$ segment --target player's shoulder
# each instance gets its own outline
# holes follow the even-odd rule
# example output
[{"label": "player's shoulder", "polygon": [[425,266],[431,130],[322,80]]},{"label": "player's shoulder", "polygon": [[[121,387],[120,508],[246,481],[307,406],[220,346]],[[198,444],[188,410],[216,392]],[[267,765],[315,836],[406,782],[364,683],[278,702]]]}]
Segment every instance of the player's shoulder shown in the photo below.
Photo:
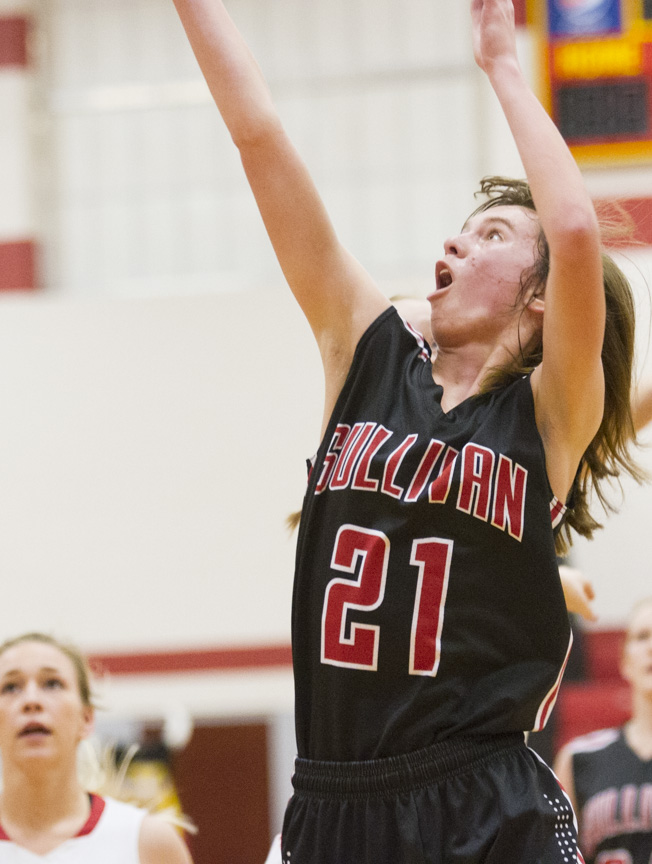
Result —
[{"label": "player's shoulder", "polygon": [[359,345],[360,353],[366,349],[378,349],[390,362],[394,357],[394,352],[402,353],[416,350],[419,358],[425,362],[430,362],[431,356],[431,347],[425,335],[406,318],[391,304],[371,324],[367,329],[360,340]]},{"label": "player's shoulder", "polygon": [[141,864],[193,864],[187,847],[175,826],[162,815],[154,814],[147,814],[143,820],[139,838],[139,852]]}]

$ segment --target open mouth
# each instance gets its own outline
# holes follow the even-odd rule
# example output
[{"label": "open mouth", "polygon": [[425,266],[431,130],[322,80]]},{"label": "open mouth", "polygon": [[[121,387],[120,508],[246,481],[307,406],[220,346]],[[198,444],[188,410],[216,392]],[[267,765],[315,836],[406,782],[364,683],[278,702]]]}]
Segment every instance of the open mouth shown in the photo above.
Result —
[{"label": "open mouth", "polygon": [[436,273],[437,291],[442,290],[449,287],[453,281],[453,276],[451,272],[443,262],[439,262],[436,267]]},{"label": "open mouth", "polygon": [[26,725],[19,734],[19,737],[31,737],[42,736],[51,734],[51,730],[42,724],[33,722]]}]

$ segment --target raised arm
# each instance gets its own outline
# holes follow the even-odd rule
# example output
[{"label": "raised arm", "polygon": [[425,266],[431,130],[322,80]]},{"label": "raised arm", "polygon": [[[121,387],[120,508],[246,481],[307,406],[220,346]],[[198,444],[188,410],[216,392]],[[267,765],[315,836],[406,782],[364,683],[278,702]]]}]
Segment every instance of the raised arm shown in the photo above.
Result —
[{"label": "raised arm", "polygon": [[310,323],[321,351],[326,377],[326,414],[330,411],[348,370],[357,341],[370,323],[389,303],[363,268],[340,244],[318,193],[304,164],[283,129],[268,88],[257,64],[221,0],[173,0],[208,86],[241,157],[245,171],[284,275]]},{"label": "raised arm", "polygon": [[543,336],[543,361],[532,377],[537,421],[546,451],[550,481],[557,496],[564,499],[571,486],[579,460],[599,427],[603,410],[604,388],[601,354],[604,333],[605,307],[599,227],[593,206],[573,157],[557,129],[525,81],[516,56],[513,0],[472,0],[475,62],[485,71],[502,107],[521,157],[540,221],[550,248],[550,269],[544,297]]}]

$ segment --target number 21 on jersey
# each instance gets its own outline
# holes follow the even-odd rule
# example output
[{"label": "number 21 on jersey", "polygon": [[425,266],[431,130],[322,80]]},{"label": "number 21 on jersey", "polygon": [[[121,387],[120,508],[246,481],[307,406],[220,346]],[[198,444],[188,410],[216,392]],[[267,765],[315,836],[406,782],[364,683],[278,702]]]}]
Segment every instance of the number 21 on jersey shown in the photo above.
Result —
[{"label": "number 21 on jersey", "polygon": [[[377,671],[379,645],[381,637],[380,626],[355,620],[355,611],[372,612],[380,607],[384,599],[389,558],[391,553],[389,538],[382,532],[351,525],[342,525],[337,533],[331,563],[331,568],[358,578],[333,578],[326,588],[322,616],[321,639],[321,661],[326,664],[369,671]],[[409,564],[417,568],[418,575],[411,629],[410,652],[408,671],[413,675],[435,676],[439,667],[444,610],[454,541],[437,538],[424,538],[413,540]]]}]

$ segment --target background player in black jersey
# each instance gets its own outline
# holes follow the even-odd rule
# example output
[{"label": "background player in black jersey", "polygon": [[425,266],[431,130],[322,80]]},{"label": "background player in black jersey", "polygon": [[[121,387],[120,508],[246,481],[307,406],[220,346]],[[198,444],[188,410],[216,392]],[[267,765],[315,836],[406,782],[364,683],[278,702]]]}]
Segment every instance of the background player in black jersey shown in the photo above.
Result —
[{"label": "background player in black jersey", "polygon": [[[513,0],[472,0],[474,56],[495,91],[520,153],[530,185],[493,178],[482,184],[489,198],[446,243],[430,298],[437,355],[432,365],[425,340],[405,325],[367,272],[341,245],[306,168],[285,134],[261,73],[220,0],[174,0],[193,49],[235,144],[283,272],[316,337],[325,370],[324,436],[309,479],[299,532],[293,604],[293,645],[298,753],[293,795],[284,820],[282,850],[284,864],[551,863],[579,860],[570,806],[549,769],[523,743],[523,729],[542,728],[553,706],[569,649],[569,626],[556,563],[554,534],[564,520],[570,495],[574,508],[566,520],[587,535],[595,526],[587,505],[590,483],[631,464],[626,450],[631,428],[629,397],[633,343],[633,303],[626,279],[602,253],[597,218],[576,164],[557,130],[527,85],[516,58]],[[454,118],[442,118],[442,134],[456,134]]]},{"label": "background player in black jersey", "polygon": [[580,827],[580,844],[588,864],[650,864],[652,860],[652,597],[637,603],[628,623],[620,671],[631,687],[632,717],[621,729],[603,729],[573,740],[560,751],[555,763],[555,770],[577,809]]}]

